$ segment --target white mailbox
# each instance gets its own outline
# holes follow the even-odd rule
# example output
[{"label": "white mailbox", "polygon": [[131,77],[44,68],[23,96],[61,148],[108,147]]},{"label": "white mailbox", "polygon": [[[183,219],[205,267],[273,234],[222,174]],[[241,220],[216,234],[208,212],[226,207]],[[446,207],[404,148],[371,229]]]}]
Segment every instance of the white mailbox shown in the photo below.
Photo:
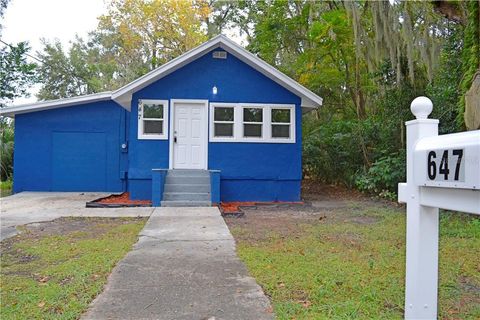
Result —
[{"label": "white mailbox", "polygon": [[427,118],[433,107],[432,102],[427,97],[418,97],[411,104],[412,113],[416,116],[415,120],[406,122],[407,130],[407,183],[399,183],[398,192],[398,201],[407,204],[406,243],[405,311],[405,319],[437,319],[438,269],[439,208],[475,214],[480,214],[480,130],[438,136],[438,120]]},{"label": "white mailbox", "polygon": [[419,140],[415,146],[414,157],[414,166],[415,182],[417,186],[423,186],[469,189],[480,189],[480,131],[472,131],[424,138]]}]

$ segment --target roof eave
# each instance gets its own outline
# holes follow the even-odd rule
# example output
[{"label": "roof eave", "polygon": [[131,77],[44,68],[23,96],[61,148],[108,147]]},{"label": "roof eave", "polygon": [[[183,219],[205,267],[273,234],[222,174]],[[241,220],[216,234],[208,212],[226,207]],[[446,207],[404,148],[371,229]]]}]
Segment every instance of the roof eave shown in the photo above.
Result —
[{"label": "roof eave", "polygon": [[0,116],[13,117],[17,114],[29,113],[30,112],[49,110],[59,108],[87,103],[109,100],[111,99],[111,92],[102,92],[102,93],[80,96],[69,98],[60,99],[54,100],[44,101],[31,104],[26,104],[17,106],[5,107],[0,109]]}]

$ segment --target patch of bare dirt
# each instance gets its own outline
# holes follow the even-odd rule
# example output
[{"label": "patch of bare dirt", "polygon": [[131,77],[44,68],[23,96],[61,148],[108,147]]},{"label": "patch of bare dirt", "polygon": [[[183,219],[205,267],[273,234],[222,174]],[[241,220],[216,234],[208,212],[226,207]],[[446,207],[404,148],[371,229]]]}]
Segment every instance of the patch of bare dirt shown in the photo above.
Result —
[{"label": "patch of bare dirt", "polygon": [[470,293],[477,296],[477,300],[479,304],[480,302],[480,285],[474,283],[473,279],[471,279],[467,277],[461,277],[460,280],[460,286],[462,290],[468,293]]},{"label": "patch of bare dirt", "polygon": [[236,238],[246,241],[251,242],[266,240],[274,233],[281,237],[300,237],[303,229],[307,226],[319,223],[324,223],[332,213],[324,210],[319,210],[310,205],[306,204],[304,205],[268,205],[252,207],[242,207],[243,215],[238,217],[229,216],[225,216],[225,220],[230,228],[238,228],[241,230],[248,230],[248,232],[241,232],[236,234]]},{"label": "patch of bare dirt", "polygon": [[390,206],[394,205],[392,202],[376,197],[369,196],[354,189],[351,189],[341,185],[334,185],[324,184],[318,181],[308,179],[302,181],[302,198],[306,203],[310,203],[315,207],[328,209],[331,208],[336,209],[336,208],[349,206],[353,204],[358,204],[362,206]]},{"label": "patch of bare dirt", "polygon": [[316,180],[308,179],[302,181],[302,198],[308,201],[319,200],[368,200],[369,198],[362,193],[356,190],[347,188],[345,186],[324,184]]},{"label": "patch of bare dirt", "polygon": [[475,305],[480,305],[480,286],[476,284],[473,280],[467,277],[462,276],[459,280],[459,286],[461,290],[462,294],[460,296],[459,303],[452,308],[447,311],[446,314],[445,319],[453,320],[460,319],[459,315],[464,313],[468,306]]},{"label": "patch of bare dirt", "polygon": [[[344,222],[365,225],[378,223],[382,219],[378,217],[360,215],[356,212],[372,206],[392,206],[383,201],[376,201],[358,192],[339,186],[325,185],[311,181],[304,181],[302,191],[302,198],[306,200],[304,204],[282,204],[258,205],[251,207],[242,207],[243,216],[225,216],[225,221],[234,233],[238,240],[252,243],[269,239],[273,233],[282,238],[291,237],[300,237],[306,228],[313,225]],[[346,236],[346,240],[357,244],[360,239],[351,239]]]},{"label": "patch of bare dirt", "polygon": [[354,216],[346,220],[349,222],[352,222],[357,224],[364,225],[374,224],[380,221],[381,219],[377,217],[365,216]]},{"label": "patch of bare dirt", "polygon": [[256,214],[257,212],[253,213],[249,210],[246,210],[245,215],[239,218],[233,217],[225,217],[226,222],[230,228],[239,228],[249,231],[244,233],[242,232],[235,236],[237,238],[249,242],[255,242],[259,240],[267,240],[270,236],[272,232],[274,232],[282,237],[285,236],[299,236],[301,228],[299,221],[295,221],[295,219],[282,216],[276,217],[261,216]]}]

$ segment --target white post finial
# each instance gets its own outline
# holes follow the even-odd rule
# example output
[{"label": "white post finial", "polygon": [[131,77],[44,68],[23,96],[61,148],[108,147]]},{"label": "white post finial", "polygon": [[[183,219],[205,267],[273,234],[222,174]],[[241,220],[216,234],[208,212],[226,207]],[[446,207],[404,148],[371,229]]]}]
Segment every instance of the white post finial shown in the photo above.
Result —
[{"label": "white post finial", "polygon": [[427,119],[430,114],[431,113],[433,108],[433,103],[428,97],[422,96],[419,97],[415,98],[412,102],[410,107],[411,111],[416,117],[418,119]]}]

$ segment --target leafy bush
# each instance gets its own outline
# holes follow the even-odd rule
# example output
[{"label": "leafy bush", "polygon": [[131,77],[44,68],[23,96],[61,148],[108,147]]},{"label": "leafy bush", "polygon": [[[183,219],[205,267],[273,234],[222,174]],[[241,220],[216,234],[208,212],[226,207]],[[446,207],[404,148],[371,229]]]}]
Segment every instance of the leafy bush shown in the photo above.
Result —
[{"label": "leafy bush", "polygon": [[351,185],[353,176],[361,167],[363,163],[362,158],[358,156],[361,151],[357,142],[356,135],[353,128],[356,126],[354,120],[338,120],[318,125],[315,130],[306,133],[304,138],[303,151],[303,162],[304,174],[313,177],[318,178],[326,182],[332,183],[337,182],[343,182]]},{"label": "leafy bush", "polygon": [[11,190],[13,186],[13,184],[11,180],[7,180],[5,181],[0,181],[0,190]]},{"label": "leafy bush", "polygon": [[328,183],[341,183],[351,187],[355,187],[357,172],[362,172],[378,159],[395,152],[397,147],[392,141],[397,131],[392,126],[396,124],[386,125],[386,121],[372,117],[364,120],[349,119],[345,120],[334,120],[327,122],[321,122],[317,120],[305,119],[304,124],[303,163],[304,174],[321,180]]},{"label": "leafy bush", "polygon": [[14,139],[14,132],[13,128],[11,124],[5,122],[1,122],[0,125],[0,181],[4,181],[12,178],[13,168],[13,161]]},{"label": "leafy bush", "polygon": [[405,181],[406,175],[406,169],[405,171],[406,161],[405,152],[401,152],[399,153],[390,155],[379,159],[367,170],[357,175],[355,182],[356,187],[361,191],[375,194],[393,200],[396,198],[397,186],[398,182]]}]

